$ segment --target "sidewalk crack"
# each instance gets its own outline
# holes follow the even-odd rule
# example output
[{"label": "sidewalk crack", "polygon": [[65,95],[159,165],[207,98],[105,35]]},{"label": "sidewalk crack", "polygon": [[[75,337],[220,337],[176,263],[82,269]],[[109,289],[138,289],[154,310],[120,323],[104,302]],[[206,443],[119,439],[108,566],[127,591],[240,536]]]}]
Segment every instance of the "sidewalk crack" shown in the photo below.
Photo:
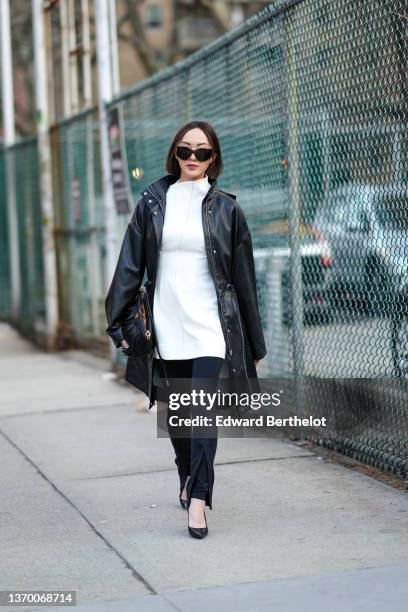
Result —
[{"label": "sidewalk crack", "polygon": [[136,579],[144,585],[150,594],[158,595],[158,592],[154,588],[132,565],[124,556],[97,528],[94,524],[75,504],[41,469],[11,438],[0,429],[0,434],[11,446],[15,448],[20,455],[27,461],[28,461],[35,470],[57,493],[61,497],[76,511],[91,529],[104,543],[123,563]]}]

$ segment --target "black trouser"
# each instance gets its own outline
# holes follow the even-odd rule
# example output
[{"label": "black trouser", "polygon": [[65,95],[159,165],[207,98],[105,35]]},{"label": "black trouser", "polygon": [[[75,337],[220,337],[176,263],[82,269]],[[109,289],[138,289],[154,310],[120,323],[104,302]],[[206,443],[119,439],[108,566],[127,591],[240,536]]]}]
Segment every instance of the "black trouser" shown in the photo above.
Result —
[{"label": "black trouser", "polygon": [[[212,510],[212,495],[214,480],[214,462],[217,446],[217,429],[215,425],[211,429],[211,437],[205,435],[205,428],[195,427],[183,429],[183,437],[176,437],[171,435],[171,429],[168,418],[176,412],[167,408],[167,426],[170,438],[174,448],[176,456],[175,462],[177,466],[180,479],[180,492],[184,488],[187,476],[190,476],[186,488],[188,507],[192,497],[204,500]],[[206,356],[191,359],[179,360],[164,360],[168,378],[176,378],[191,379],[191,389],[203,389],[208,392],[215,392],[220,371],[223,362],[222,358]],[[189,405],[180,407],[177,411],[178,416],[193,417],[199,415],[211,416],[215,419],[214,411],[206,411],[205,407]],[[200,385],[195,386],[195,379],[211,379]]]}]

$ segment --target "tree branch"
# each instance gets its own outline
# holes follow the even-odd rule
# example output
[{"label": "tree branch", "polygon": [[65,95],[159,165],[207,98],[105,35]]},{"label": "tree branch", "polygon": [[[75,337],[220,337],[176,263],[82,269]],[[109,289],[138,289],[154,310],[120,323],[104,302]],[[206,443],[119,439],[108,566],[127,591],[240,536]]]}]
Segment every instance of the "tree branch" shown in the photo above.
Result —
[{"label": "tree branch", "polygon": [[199,0],[200,4],[209,11],[214,20],[220,28],[224,33],[231,29],[231,23],[230,12],[227,6],[226,2],[214,2],[214,0]]},{"label": "tree branch", "polygon": [[125,0],[126,10],[126,18],[129,22],[133,31],[134,35],[129,41],[135,51],[140,59],[148,75],[153,74],[158,71],[159,67],[155,59],[153,51],[146,38],[144,28],[141,22],[139,8],[144,2],[144,0]]}]

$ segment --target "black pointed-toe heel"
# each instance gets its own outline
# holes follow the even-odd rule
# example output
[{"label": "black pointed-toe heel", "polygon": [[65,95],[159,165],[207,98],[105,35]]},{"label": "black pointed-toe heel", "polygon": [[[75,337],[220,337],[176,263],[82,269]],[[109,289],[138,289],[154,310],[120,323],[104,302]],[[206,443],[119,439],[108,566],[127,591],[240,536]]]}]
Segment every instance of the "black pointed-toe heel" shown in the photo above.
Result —
[{"label": "black pointed-toe heel", "polygon": [[198,539],[202,539],[208,535],[208,527],[205,513],[204,511],[204,516],[206,524],[206,527],[202,528],[200,528],[192,527],[188,525],[188,530],[191,536]]},{"label": "black pointed-toe heel", "polygon": [[181,492],[179,495],[179,500],[181,505],[183,509],[187,510],[188,509],[188,505],[186,504],[188,504],[187,500],[183,500],[181,497]]},{"label": "black pointed-toe heel", "polygon": [[183,509],[187,510],[188,508],[188,501],[181,498],[182,493],[184,489],[186,482],[189,477],[190,476],[187,476],[180,488],[179,500],[181,505]]}]

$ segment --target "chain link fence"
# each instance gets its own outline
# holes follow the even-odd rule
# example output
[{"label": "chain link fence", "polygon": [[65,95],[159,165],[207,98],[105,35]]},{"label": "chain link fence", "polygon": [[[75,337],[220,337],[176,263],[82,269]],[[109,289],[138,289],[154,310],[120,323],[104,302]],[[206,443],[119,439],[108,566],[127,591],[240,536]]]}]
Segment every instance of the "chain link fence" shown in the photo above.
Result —
[{"label": "chain link fence", "polygon": [[[408,13],[404,0],[278,0],[231,32],[184,60],[130,89],[111,103],[122,111],[128,169],[135,204],[143,187],[165,173],[165,155],[175,131],[187,120],[200,119],[212,122],[220,138],[225,169],[218,181],[220,188],[236,194],[250,225],[255,253],[259,299],[268,352],[257,372],[262,377],[288,376],[299,382],[298,403],[293,406],[293,414],[327,416],[329,427],[307,430],[309,439],[406,478],[408,460],[407,383],[408,365],[408,220],[407,51]],[[97,116],[93,110],[62,123],[52,129],[53,179],[57,242],[61,332],[65,345],[71,343],[106,342],[103,304],[108,280],[104,278],[105,244]],[[117,240],[121,244],[129,215],[117,215]],[[19,188],[18,199],[32,198],[38,187]],[[37,295],[43,290],[38,267]]]},{"label": "chain link fence", "polygon": [[8,224],[9,224],[7,207],[6,190],[6,181],[5,156],[2,143],[0,143],[0,243],[2,247],[0,250],[0,317],[3,319],[9,319],[11,316],[11,287],[9,249],[9,239]]},{"label": "chain link fence", "polygon": [[34,340],[38,340],[45,327],[45,294],[42,245],[42,220],[40,194],[37,143],[36,138],[28,138],[7,149],[3,149],[0,154],[0,231],[1,235],[0,276],[1,294],[0,303],[0,317],[8,321],[11,316],[11,266],[9,224],[9,217],[7,199],[6,168],[8,172],[8,179],[14,195],[14,203],[16,214],[18,271],[20,300],[19,315],[15,323],[22,334]]},{"label": "chain link fence", "polygon": [[14,190],[17,208],[17,222],[19,241],[19,258],[21,290],[19,328],[23,335],[36,339],[43,329],[46,315],[42,237],[42,218],[39,179],[40,170],[36,138],[31,138],[15,145],[12,149],[14,173]]},{"label": "chain link fence", "polygon": [[59,340],[61,348],[76,346],[99,348],[106,345],[104,334],[106,324],[104,302],[106,284],[105,273],[105,231],[99,144],[99,129],[96,110],[91,110],[56,125],[51,131],[52,169],[55,218],[55,234],[57,258],[59,305]]},{"label": "chain link fence", "polygon": [[[324,413],[328,418],[328,429],[309,434],[324,444],[378,466],[406,475],[408,458],[407,401],[408,344],[406,306],[408,262],[407,52],[408,12],[404,1],[302,2],[286,13],[286,51],[288,74],[289,147],[291,151],[292,173],[290,177],[290,237],[293,259],[290,274],[290,314],[296,371],[304,379],[304,413]],[[298,232],[305,225],[311,238],[298,240]],[[310,253],[312,246],[321,252]]]}]

